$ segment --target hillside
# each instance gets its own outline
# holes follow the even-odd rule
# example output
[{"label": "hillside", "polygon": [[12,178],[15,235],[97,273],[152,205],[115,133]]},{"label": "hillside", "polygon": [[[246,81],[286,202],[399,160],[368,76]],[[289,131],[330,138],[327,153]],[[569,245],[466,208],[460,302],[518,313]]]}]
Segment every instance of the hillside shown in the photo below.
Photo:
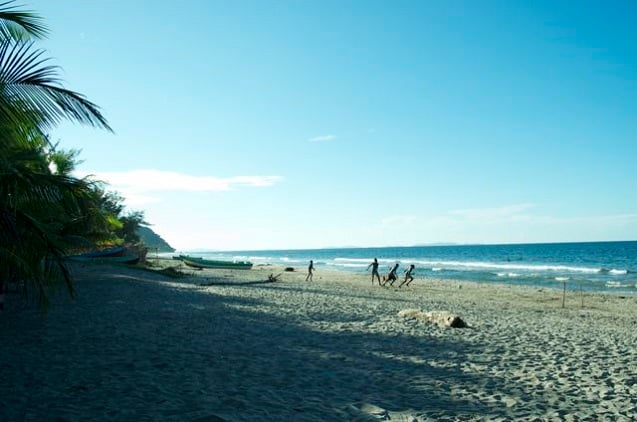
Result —
[{"label": "hillside", "polygon": [[148,247],[150,252],[173,252],[176,250],[168,244],[163,238],[148,227],[140,226],[137,231],[137,233],[140,237],[144,244]]}]

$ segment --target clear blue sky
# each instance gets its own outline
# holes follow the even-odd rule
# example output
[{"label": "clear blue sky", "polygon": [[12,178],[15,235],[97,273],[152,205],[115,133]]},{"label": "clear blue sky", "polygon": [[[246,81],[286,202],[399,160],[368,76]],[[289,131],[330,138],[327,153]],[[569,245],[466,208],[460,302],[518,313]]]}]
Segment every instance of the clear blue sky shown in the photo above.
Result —
[{"label": "clear blue sky", "polygon": [[126,197],[129,208],[144,211],[153,228],[176,248],[257,249],[405,245],[440,242],[479,243],[539,242],[637,239],[637,42],[635,2],[481,1],[136,1],[27,0],[27,6],[44,16],[52,32],[41,44],[62,68],[67,87],[85,94],[102,107],[116,134],[65,124],[52,134],[64,147],[82,149],[80,172],[98,175]]}]

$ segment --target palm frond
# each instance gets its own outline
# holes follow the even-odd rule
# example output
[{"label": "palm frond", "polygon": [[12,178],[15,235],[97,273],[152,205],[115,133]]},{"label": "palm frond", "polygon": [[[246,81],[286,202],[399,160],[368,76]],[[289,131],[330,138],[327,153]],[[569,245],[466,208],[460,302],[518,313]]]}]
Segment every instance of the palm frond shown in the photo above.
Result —
[{"label": "palm frond", "polygon": [[39,120],[39,124],[49,128],[58,124],[61,120],[68,119],[84,124],[105,129],[112,131],[105,118],[101,113],[97,105],[87,100],[83,95],[62,87],[61,81],[57,76],[59,68],[48,64],[48,58],[42,58],[44,51],[40,49],[33,49],[33,42],[16,42],[4,40],[0,42],[0,121],[4,119],[15,124],[30,120]]},{"label": "palm frond", "polygon": [[0,2],[0,39],[6,39],[23,40],[29,37],[44,38],[49,32],[44,23],[43,18],[31,11],[25,11],[17,9],[13,1]]}]

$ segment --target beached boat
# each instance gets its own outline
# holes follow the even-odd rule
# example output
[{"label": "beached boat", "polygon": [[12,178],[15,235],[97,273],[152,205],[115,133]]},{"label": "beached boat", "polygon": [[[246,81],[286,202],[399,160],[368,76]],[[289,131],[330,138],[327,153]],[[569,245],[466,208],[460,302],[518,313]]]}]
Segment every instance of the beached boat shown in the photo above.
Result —
[{"label": "beached boat", "polygon": [[127,251],[127,247],[123,246],[118,246],[110,248],[96,251],[93,251],[81,254],[75,256],[81,257],[92,258],[123,257]]},{"label": "beached boat", "polygon": [[205,259],[198,257],[192,257],[188,256],[180,255],[178,259],[179,259],[186,265],[193,268],[204,269],[235,269],[248,270],[252,268],[253,264],[247,261],[233,261],[211,260]]},{"label": "beached boat", "polygon": [[72,256],[68,256],[66,259],[76,262],[91,263],[121,264],[134,265],[140,261],[140,257],[136,255],[112,256],[103,257],[101,256],[95,257],[80,255],[74,255]]}]

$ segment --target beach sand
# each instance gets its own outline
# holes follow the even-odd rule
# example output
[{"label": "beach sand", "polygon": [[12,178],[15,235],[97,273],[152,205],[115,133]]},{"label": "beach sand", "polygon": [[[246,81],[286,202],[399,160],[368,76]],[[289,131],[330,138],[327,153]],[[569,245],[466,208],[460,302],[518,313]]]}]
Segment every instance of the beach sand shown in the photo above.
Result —
[{"label": "beach sand", "polygon": [[[263,282],[270,273],[278,274],[282,269],[265,265],[248,271],[204,270],[187,279],[171,279],[141,270],[101,265],[76,265],[77,298],[73,301],[61,290],[46,315],[23,305],[17,295],[7,295],[7,308],[0,316],[0,421],[89,420],[256,421],[342,421],[539,420],[637,420],[637,298],[585,293],[583,309],[579,293],[568,291],[564,309],[561,290],[555,290],[417,278],[408,289],[373,287],[368,276],[318,270],[312,282],[304,282],[305,271],[285,272],[276,283]],[[469,328],[448,328],[398,316],[402,309],[445,310],[460,316]]]}]

